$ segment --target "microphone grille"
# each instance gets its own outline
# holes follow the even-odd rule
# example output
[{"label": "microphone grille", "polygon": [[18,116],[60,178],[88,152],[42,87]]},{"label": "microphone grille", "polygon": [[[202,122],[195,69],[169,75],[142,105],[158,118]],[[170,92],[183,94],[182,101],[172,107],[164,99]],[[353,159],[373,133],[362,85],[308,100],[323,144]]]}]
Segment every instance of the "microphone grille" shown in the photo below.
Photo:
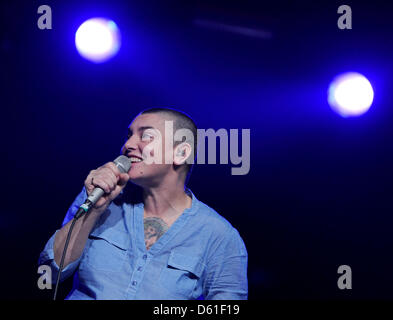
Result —
[{"label": "microphone grille", "polygon": [[131,167],[131,159],[130,159],[126,156],[122,155],[118,157],[113,161],[118,168],[121,173],[127,173]]}]

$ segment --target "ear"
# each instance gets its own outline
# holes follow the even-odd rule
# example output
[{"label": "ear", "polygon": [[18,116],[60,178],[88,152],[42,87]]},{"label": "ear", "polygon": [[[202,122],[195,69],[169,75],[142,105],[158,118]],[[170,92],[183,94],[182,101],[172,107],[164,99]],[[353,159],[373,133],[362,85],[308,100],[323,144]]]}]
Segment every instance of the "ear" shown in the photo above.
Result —
[{"label": "ear", "polygon": [[180,144],[174,149],[174,158],[173,163],[176,165],[180,165],[184,164],[190,155],[191,155],[192,149],[190,144],[186,142],[184,142]]}]

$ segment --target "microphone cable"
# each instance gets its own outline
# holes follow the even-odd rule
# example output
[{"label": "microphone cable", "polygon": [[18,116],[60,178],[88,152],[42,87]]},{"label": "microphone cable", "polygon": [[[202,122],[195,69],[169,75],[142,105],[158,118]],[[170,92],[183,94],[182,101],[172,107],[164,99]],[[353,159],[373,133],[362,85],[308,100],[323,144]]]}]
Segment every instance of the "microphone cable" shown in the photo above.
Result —
[{"label": "microphone cable", "polygon": [[54,294],[53,299],[54,300],[56,300],[57,293],[61,275],[62,269],[63,271],[65,257],[68,247],[72,231],[77,220],[78,219],[74,217],[73,219],[67,235],[66,241],[64,246],[62,255],[60,263],[59,270],[57,277]]}]

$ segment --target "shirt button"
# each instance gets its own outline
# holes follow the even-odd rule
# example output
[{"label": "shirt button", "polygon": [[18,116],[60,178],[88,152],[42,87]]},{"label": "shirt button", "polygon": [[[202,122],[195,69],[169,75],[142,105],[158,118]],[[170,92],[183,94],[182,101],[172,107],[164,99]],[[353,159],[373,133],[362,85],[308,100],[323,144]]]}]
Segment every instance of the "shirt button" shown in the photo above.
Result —
[{"label": "shirt button", "polygon": [[138,267],[138,269],[136,270],[141,271],[142,269],[142,267]]},{"label": "shirt button", "polygon": [[132,284],[134,286],[138,283],[135,281],[133,281]]},{"label": "shirt button", "polygon": [[143,255],[143,259],[146,260],[147,259],[147,255],[145,255],[147,254]]}]

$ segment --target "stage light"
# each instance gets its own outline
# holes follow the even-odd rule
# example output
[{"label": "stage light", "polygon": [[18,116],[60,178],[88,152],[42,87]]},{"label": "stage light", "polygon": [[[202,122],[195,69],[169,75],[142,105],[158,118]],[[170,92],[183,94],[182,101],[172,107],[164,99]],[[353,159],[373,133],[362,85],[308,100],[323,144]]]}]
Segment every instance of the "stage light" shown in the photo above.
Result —
[{"label": "stage light", "polygon": [[95,63],[101,63],[106,61],[113,57],[118,51],[120,47],[120,32],[114,21],[103,18],[93,18],[84,22],[77,30],[75,36],[75,45],[80,55],[86,59]]},{"label": "stage light", "polygon": [[340,75],[333,79],[328,90],[328,102],[332,109],[343,117],[348,117],[359,116],[368,111],[373,101],[374,95],[373,89],[366,77],[356,72],[348,72]]}]

